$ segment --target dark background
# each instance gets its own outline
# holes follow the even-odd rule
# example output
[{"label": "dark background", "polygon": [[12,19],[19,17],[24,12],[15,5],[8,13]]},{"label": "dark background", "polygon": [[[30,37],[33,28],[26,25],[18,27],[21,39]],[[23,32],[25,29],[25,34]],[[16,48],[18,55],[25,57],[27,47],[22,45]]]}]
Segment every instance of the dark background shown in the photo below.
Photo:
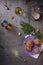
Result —
[{"label": "dark background", "polygon": [[[35,21],[32,19],[32,17],[31,17],[31,11],[30,11],[31,10],[31,7],[33,4],[38,3],[38,5],[42,6],[43,5],[43,2],[41,2],[41,1],[43,1],[43,0],[39,0],[39,1],[37,0],[37,1],[31,2],[31,3],[25,4],[25,0],[22,0],[19,2],[17,0],[0,0],[2,2],[0,3],[0,65],[43,65],[43,49],[38,59],[35,59],[24,53],[24,51],[22,50],[21,46],[22,46],[22,42],[23,42],[24,36],[26,35],[23,33],[23,31],[21,30],[20,23],[21,21],[26,21],[27,23],[30,23],[31,25],[36,28],[39,28],[40,29],[43,36],[43,17],[41,21]],[[14,13],[15,10],[15,7],[19,6],[19,7],[23,8],[24,10],[28,12],[29,16],[28,18],[23,18],[23,17],[19,16]],[[11,32],[7,30],[1,26],[1,22],[3,22],[3,20],[5,20],[5,19],[14,26],[14,29]],[[19,55],[20,55],[28,61],[24,63],[23,60],[20,59],[14,55],[14,50],[18,50],[19,51]],[[3,4],[1,4],[2,3],[4,2],[8,4],[8,3],[11,3],[10,5],[8,5],[10,9],[9,11],[8,10],[7,11]],[[16,35],[15,30],[16,32],[21,31],[22,34],[22,36],[20,37]],[[16,18],[13,20],[10,19],[10,16],[12,16],[13,15]],[[15,28],[16,25],[18,28],[17,30]],[[43,41],[43,38],[42,38],[42,41]],[[13,50],[13,53],[12,53],[12,50]],[[43,13],[42,13],[43,16]],[[39,2],[40,1],[40,2]],[[41,9],[42,10],[42,9]]]}]

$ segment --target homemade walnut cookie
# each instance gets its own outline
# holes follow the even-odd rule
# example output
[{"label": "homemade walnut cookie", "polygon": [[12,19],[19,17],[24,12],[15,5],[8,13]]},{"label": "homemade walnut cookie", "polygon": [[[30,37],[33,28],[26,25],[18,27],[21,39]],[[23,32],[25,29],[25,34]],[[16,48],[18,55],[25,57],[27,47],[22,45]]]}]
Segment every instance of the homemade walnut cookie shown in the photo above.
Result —
[{"label": "homemade walnut cookie", "polygon": [[33,50],[35,54],[41,53],[39,52],[41,51],[37,48],[36,48]]},{"label": "homemade walnut cookie", "polygon": [[27,51],[31,51],[33,49],[31,47],[25,46],[25,48]]},{"label": "homemade walnut cookie", "polygon": [[31,46],[32,48],[33,44],[33,41],[32,40],[28,40],[27,42],[26,40],[26,46]]},{"label": "homemade walnut cookie", "polygon": [[41,45],[41,40],[39,40],[38,38],[34,40],[34,44],[38,46]]}]

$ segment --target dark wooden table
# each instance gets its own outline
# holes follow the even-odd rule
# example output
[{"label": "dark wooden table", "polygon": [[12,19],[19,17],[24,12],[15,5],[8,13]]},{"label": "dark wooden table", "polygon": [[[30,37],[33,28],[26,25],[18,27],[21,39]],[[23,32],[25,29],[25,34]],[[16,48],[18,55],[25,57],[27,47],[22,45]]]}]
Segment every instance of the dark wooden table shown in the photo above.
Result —
[{"label": "dark wooden table", "polygon": [[[31,24],[33,27],[38,28],[41,30],[42,36],[43,36],[43,19],[42,19],[39,21],[34,21],[31,16],[31,7],[34,3],[35,4],[37,3],[35,2],[30,3],[27,5],[26,6],[24,1],[7,0],[1,0],[0,5],[0,45],[1,45],[5,48],[0,49],[0,65],[43,65],[43,49],[42,52],[39,57],[38,59],[35,59],[26,54],[25,53],[22,49],[22,47],[21,46],[25,35],[21,29],[20,22],[23,21],[24,21]],[[4,21],[2,20],[7,20],[9,24],[10,22],[14,27],[15,28],[16,25],[18,29],[17,31],[21,31],[22,35],[21,37],[17,36],[15,33],[15,29],[11,30],[13,31],[10,32],[1,26],[1,23]],[[22,8],[24,11],[28,12],[28,18],[25,18],[21,16],[15,14],[15,8],[18,7],[18,6]],[[25,63],[24,64],[23,60],[19,59],[19,57],[16,57],[15,54],[15,50],[19,51],[19,55],[20,55],[28,61]],[[6,3],[10,9],[11,10],[7,10],[5,6],[4,7],[3,3]],[[13,20],[9,17],[14,16],[14,19]],[[43,42],[43,37],[42,39]]]}]

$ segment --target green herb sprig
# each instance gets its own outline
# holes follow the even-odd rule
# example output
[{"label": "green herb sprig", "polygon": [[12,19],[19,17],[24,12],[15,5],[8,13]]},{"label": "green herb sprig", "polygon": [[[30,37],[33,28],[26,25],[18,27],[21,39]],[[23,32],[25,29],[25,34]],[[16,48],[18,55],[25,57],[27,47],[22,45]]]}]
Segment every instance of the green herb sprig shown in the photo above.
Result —
[{"label": "green herb sprig", "polygon": [[[20,22],[22,23],[20,25],[23,27],[21,29],[23,30],[26,35],[27,35],[31,34],[36,36],[37,38],[41,39],[42,38],[42,34],[39,32],[36,33],[35,30],[35,28],[29,24],[24,22]],[[32,34],[32,32],[33,32],[33,33]]]}]

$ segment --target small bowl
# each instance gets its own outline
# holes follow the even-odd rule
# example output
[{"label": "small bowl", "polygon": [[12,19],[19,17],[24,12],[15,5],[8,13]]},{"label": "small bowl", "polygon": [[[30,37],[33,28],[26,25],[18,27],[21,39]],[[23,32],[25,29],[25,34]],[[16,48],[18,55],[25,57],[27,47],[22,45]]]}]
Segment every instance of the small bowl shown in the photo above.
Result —
[{"label": "small bowl", "polygon": [[1,27],[6,27],[8,23],[5,19],[1,24],[3,26]]},{"label": "small bowl", "polygon": [[32,16],[34,19],[35,20],[39,20],[40,18],[40,13],[34,12],[32,15]]},{"label": "small bowl", "polygon": [[22,9],[20,7],[16,7],[15,12],[17,14],[21,14],[22,13]]}]

